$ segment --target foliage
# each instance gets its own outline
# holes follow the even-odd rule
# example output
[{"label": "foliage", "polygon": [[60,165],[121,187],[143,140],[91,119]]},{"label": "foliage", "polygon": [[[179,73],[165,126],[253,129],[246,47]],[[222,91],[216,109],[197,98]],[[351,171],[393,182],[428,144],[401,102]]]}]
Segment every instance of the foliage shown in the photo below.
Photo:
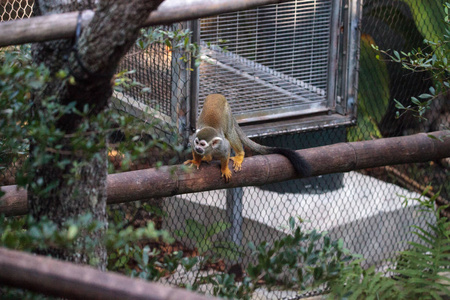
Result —
[{"label": "foliage", "polygon": [[[114,109],[90,117],[90,107],[85,107],[81,110],[76,109],[74,102],[64,105],[57,103],[54,97],[40,98],[38,103],[30,96],[34,93],[39,93],[47,83],[55,79],[43,65],[32,65],[29,45],[24,46],[1,49],[0,54],[0,111],[0,172],[6,172],[14,166],[20,166],[16,175],[16,181],[19,186],[31,188],[39,195],[47,194],[57,187],[60,180],[76,181],[79,175],[79,171],[82,165],[77,158],[87,158],[98,155],[99,150],[108,147],[107,141],[98,137],[105,137],[117,131],[121,132],[124,141],[110,146],[123,155],[122,168],[126,168],[129,162],[146,155],[150,148],[171,149],[175,152],[181,152],[182,148],[172,147],[170,142],[145,134],[149,129],[159,124],[158,119],[148,115],[149,122],[143,122],[125,114],[121,114]],[[143,239],[168,238],[166,233],[157,231],[151,222],[144,228],[134,229],[119,222],[109,226],[103,240],[90,240],[79,250],[80,244],[75,242],[80,236],[100,230],[106,225],[94,220],[89,214],[75,219],[68,220],[63,224],[56,224],[45,218],[38,222],[30,217],[12,218],[0,218],[0,245],[19,250],[38,251],[50,248],[64,249],[76,252],[81,249],[86,253],[96,253],[88,249],[93,249],[100,243],[105,243],[111,253]],[[57,160],[59,170],[71,169],[70,173],[64,179],[56,176],[53,182],[43,182],[42,178],[33,178],[30,171]],[[77,130],[69,134],[60,129],[56,125],[64,114],[71,113],[81,116],[82,120]],[[142,86],[126,77],[126,71],[115,75],[115,90],[124,90],[136,86]],[[66,70],[60,70],[55,76],[71,85],[74,80]],[[35,157],[33,165],[26,160],[29,154]],[[33,139],[36,146],[29,150],[29,144]],[[70,154],[72,159],[57,159]],[[39,111],[33,108],[39,104]],[[110,165],[110,172],[115,170]]]},{"label": "foliage", "polygon": [[[60,226],[45,218],[38,221],[34,220],[31,216],[17,217],[0,217],[0,246],[23,251],[40,250],[51,248],[63,248],[76,250],[77,244],[73,242],[82,234],[95,232],[104,228],[104,224],[93,219],[90,213],[76,218],[68,219],[65,223]],[[124,227],[122,222],[117,224],[112,223],[108,228],[103,241],[93,240],[82,246],[89,249],[94,249],[98,243],[104,242],[110,251],[122,248],[131,243],[144,239],[156,239],[161,238],[168,243],[174,241],[170,237],[167,232],[156,230],[152,222],[148,222],[146,227],[139,228],[135,229],[131,226]]]},{"label": "foliage", "polygon": [[257,258],[257,263],[254,265],[250,264],[247,270],[249,277],[256,282],[262,279],[269,288],[277,286],[282,282],[285,288],[293,288],[301,290],[305,290],[309,284],[313,286],[318,286],[339,275],[344,263],[356,258],[343,248],[343,240],[331,241],[329,236],[324,233],[319,233],[314,230],[308,233],[302,232],[300,227],[296,227],[292,217],[290,223],[291,234],[281,239],[274,242],[273,246],[263,243],[256,247],[250,246]]},{"label": "foliage", "polygon": [[357,118],[358,126],[349,128],[347,137],[348,141],[352,141],[369,140],[375,138],[380,138],[381,134],[378,128],[378,124],[387,110],[389,98],[389,88],[387,68],[384,62],[376,60],[375,56],[376,52],[370,45],[375,44],[375,42],[370,35],[365,34],[361,36],[361,53],[359,75],[360,76],[358,89]]},{"label": "foliage", "polygon": [[416,97],[411,97],[412,104],[405,106],[399,101],[395,100],[396,106],[401,112],[397,111],[397,118],[408,111],[420,119],[425,119],[425,112],[430,108],[433,101],[442,95],[445,94],[450,86],[450,80],[449,76],[450,66],[448,59],[450,52],[448,45],[450,41],[450,3],[444,3],[444,10],[445,15],[444,20],[445,27],[444,31],[446,33],[442,35],[442,40],[435,41],[427,39],[423,40],[426,46],[424,49],[418,48],[409,52],[384,50],[380,50],[376,45],[372,45],[373,48],[383,54],[389,59],[402,65],[402,67],[413,72],[431,72],[436,85],[429,88],[429,93],[424,93]]},{"label": "foliage", "polygon": [[[149,114],[144,114],[147,123],[128,115],[122,114],[115,110],[110,110],[91,116],[90,107],[85,106],[80,110],[75,107],[75,102],[64,105],[57,102],[54,96],[32,98],[32,94],[39,94],[47,84],[56,79],[72,85],[75,81],[68,70],[61,70],[54,75],[43,65],[32,65],[29,45],[0,49],[0,128],[0,175],[17,166],[16,181],[19,186],[33,189],[37,195],[45,195],[58,187],[60,180],[67,180],[69,184],[77,180],[84,161],[99,154],[100,150],[111,146],[123,156],[121,167],[125,168],[130,162],[146,155],[150,148],[158,147],[164,151],[171,149],[174,154],[185,150],[177,145],[176,141],[168,141],[146,133],[157,125],[166,130],[166,126]],[[101,243],[105,243],[108,249],[112,253],[125,249],[139,240],[161,238],[166,241],[170,241],[166,232],[156,231],[152,222],[144,228],[135,229],[122,223],[111,224],[101,240],[87,239],[87,243],[81,246],[76,242],[78,238],[105,228],[105,224],[95,221],[91,215],[68,220],[63,224],[56,224],[43,217],[39,222],[30,217],[10,218],[0,217],[0,245],[19,250],[40,251],[48,248],[66,250],[74,252],[94,253],[93,249]],[[63,178],[56,176],[52,182],[43,182],[42,178],[32,176],[34,170],[57,160],[56,169],[71,171]],[[63,131],[57,125],[64,114],[74,114],[82,117],[77,130],[69,133]],[[127,72],[123,71],[115,76],[114,89],[123,91],[128,88],[138,86],[142,87],[142,92],[146,92],[145,87],[126,77]],[[109,146],[105,137],[118,131],[124,136],[122,142]],[[149,252],[143,250],[143,262],[148,265],[144,254]],[[33,163],[27,160],[30,155],[34,157]],[[30,140],[35,146],[30,149]],[[91,263],[95,264],[95,259],[90,259]],[[110,172],[115,170],[110,165]],[[63,156],[71,158],[58,159]],[[167,259],[168,266],[171,259]]]},{"label": "foliage", "polygon": [[[294,218],[290,218],[289,223],[290,233],[271,244],[263,242],[256,246],[250,242],[249,247],[252,252],[251,256],[256,263],[250,263],[241,282],[237,283],[234,274],[221,273],[207,276],[198,279],[198,283],[210,282],[213,286],[213,295],[233,299],[250,299],[253,292],[259,287],[263,286],[269,289],[295,289],[302,291],[321,285],[338,276],[346,266],[346,263],[356,257],[351,255],[344,249],[342,240],[332,241],[327,234],[314,231],[307,233],[302,232],[299,226],[296,226]],[[197,288],[199,284],[194,284],[192,288]]]},{"label": "foliage", "polygon": [[402,252],[397,261],[397,265],[394,271],[397,275],[395,277],[404,289],[405,299],[418,296],[421,298],[439,299],[441,295],[450,295],[450,278],[442,276],[443,272],[450,270],[450,220],[440,214],[449,206],[440,206],[436,209],[435,199],[439,196],[439,192],[435,196],[430,199],[415,199],[421,203],[422,211],[433,213],[436,217],[436,223],[434,224],[427,222],[427,228],[422,228],[415,226],[413,233],[419,237],[421,243],[409,242],[412,249],[407,251]]},{"label": "foliage", "polygon": [[[146,227],[136,229],[130,226],[118,231],[109,238],[106,243],[108,251],[108,270],[113,271],[119,271],[133,277],[137,277],[152,281],[157,280],[164,276],[173,272],[179,266],[183,253],[181,252],[176,252],[172,254],[167,253],[161,256],[160,250],[152,249],[147,245],[141,247],[139,243],[146,240],[151,241],[160,239],[171,244],[173,240],[166,231],[162,231],[156,230],[152,222],[148,222]],[[159,261],[160,257],[162,257],[162,261]]]},{"label": "foliage", "polygon": [[[109,254],[109,270],[119,270],[131,276],[144,278],[150,280],[155,280],[174,270],[181,259],[180,254],[168,255],[160,265],[155,259],[149,259],[152,253],[148,247],[140,248],[134,245],[143,240],[155,240],[160,239],[168,243],[174,242],[166,231],[156,230],[153,222],[148,222],[147,226],[135,229],[131,226],[124,226],[124,223],[111,223],[101,241],[90,239],[88,243],[81,245],[74,242],[79,236],[95,232],[104,228],[104,224],[94,220],[90,214],[86,214],[77,218],[68,220],[61,227],[51,221],[44,218],[39,221],[34,220],[31,216],[6,218],[0,215],[0,246],[18,250],[39,252],[48,248],[70,250],[75,252],[83,250],[90,254],[100,242],[105,244]],[[15,289],[3,289],[0,285],[0,297],[5,297],[29,299],[42,299],[39,295]],[[130,263],[133,258],[136,262],[141,271],[137,271]],[[95,259],[90,259],[91,263],[95,265]],[[185,260],[187,267],[189,262]]]},{"label": "foliage", "polygon": [[418,198],[413,200],[418,201],[423,212],[435,214],[436,223],[427,223],[427,228],[414,226],[414,234],[420,238],[421,243],[409,242],[411,249],[400,252],[393,262],[396,267],[388,271],[395,275],[386,278],[383,273],[374,271],[373,267],[367,270],[362,269],[358,261],[351,262],[350,268],[345,269],[336,280],[333,280],[330,284],[331,289],[330,298],[361,299],[443,299],[444,295],[450,295],[450,278],[443,275],[450,269],[450,221],[440,213],[448,206],[436,208],[435,201],[439,194],[438,192],[434,197],[427,199]]},{"label": "foliage", "polygon": [[[234,275],[223,273],[204,276],[200,276],[199,272],[208,260],[207,252],[212,249],[205,249],[204,257],[185,257],[182,251],[163,254],[147,245],[140,247],[140,241],[161,239],[167,242],[174,241],[163,231],[155,230],[153,223],[148,223],[146,227],[135,229],[131,226],[123,227],[124,224],[112,224],[108,229],[104,242],[107,246],[109,256],[108,270],[119,271],[128,275],[154,281],[171,274],[181,267],[186,271],[196,271],[195,281],[188,287],[196,291],[202,284],[209,283],[213,284],[213,295],[230,298],[249,299],[254,290],[261,286],[279,289],[297,289],[302,290],[325,283],[329,280],[338,276],[344,267],[345,263],[354,257],[348,254],[343,248],[342,240],[332,242],[326,234],[320,234],[315,231],[304,233],[295,225],[295,221],[291,218],[290,227],[292,233],[277,241],[272,246],[265,242],[257,246],[251,244],[250,247],[256,260],[256,264],[250,264],[247,270],[247,276],[240,282],[236,282]],[[102,225],[92,220],[90,214],[76,219],[67,221],[60,229],[50,221],[44,220],[37,222],[28,217],[2,218],[0,225],[0,246],[7,246],[14,249],[27,250],[45,249],[47,247],[77,247],[71,242],[84,231],[93,231],[102,229]],[[211,237],[228,227],[224,224],[208,227],[206,234]],[[93,240],[84,246],[93,249],[98,241]],[[199,225],[195,228],[204,228]]]},{"label": "foliage", "polygon": [[28,142],[27,133],[25,126],[28,122],[25,116],[29,112],[32,105],[30,102],[30,90],[40,88],[48,76],[48,71],[42,67],[31,67],[29,63],[30,59],[29,52],[29,47],[24,46],[19,48],[8,48],[4,51],[0,51],[0,62],[2,63],[0,67],[0,99],[0,128],[2,128],[0,135],[0,172],[5,172],[9,165],[15,164],[19,160],[20,156],[25,154],[28,150]]},{"label": "foliage", "polygon": [[[122,164],[124,168],[132,161],[144,156],[152,148],[171,149],[176,153],[183,151],[182,147],[170,146],[176,143],[153,137],[144,138],[148,129],[160,124],[159,118],[147,117],[152,122],[143,122],[125,114],[121,114],[115,110],[110,110],[91,116],[89,107],[85,107],[81,110],[75,109],[75,102],[64,105],[57,103],[54,97],[39,99],[40,110],[33,109],[37,104],[31,96],[32,93],[37,93],[50,81],[54,79],[48,70],[42,65],[36,66],[31,63],[29,46],[25,45],[17,48],[10,48],[0,51],[0,60],[2,64],[0,68],[0,124],[2,130],[0,134],[0,172],[4,172],[15,165],[21,165],[16,178],[17,184],[34,190],[41,195],[49,192],[57,187],[60,180],[76,181],[80,169],[83,165],[77,162],[77,157],[89,158],[99,154],[99,150],[107,147],[107,141],[98,137],[105,136],[119,130],[124,136],[123,142],[112,145],[124,156]],[[59,162],[56,167],[62,170],[70,168],[71,172],[64,178],[55,178],[53,182],[43,182],[42,178],[33,178],[30,171],[53,161]],[[75,114],[82,117],[82,121],[77,130],[69,134],[60,129],[56,125],[64,114]],[[139,84],[124,78],[126,73],[120,72],[116,78],[115,89],[125,89]],[[70,83],[74,80],[68,71],[61,70],[55,76]],[[25,159],[28,153],[35,158],[32,165],[26,160],[22,165],[17,162]],[[70,154],[64,149],[71,149],[72,159],[57,159],[62,156]],[[32,139],[36,146],[29,150],[29,144]]]},{"label": "foliage", "polygon": [[189,29],[183,29],[165,30],[164,27],[153,27],[141,30],[141,35],[137,41],[138,47],[143,50],[147,50],[149,46],[156,43],[165,45],[172,51],[177,51],[181,50],[182,55],[180,59],[185,62],[190,62],[191,59],[194,59],[195,67],[199,66],[201,61],[200,58],[200,50],[199,46],[195,43],[191,42],[192,31]]},{"label": "foliage", "polygon": [[73,243],[81,231],[84,230],[91,232],[99,230],[98,223],[92,221],[90,214],[76,219],[69,219],[63,226],[59,227],[53,222],[45,218],[38,222],[30,216],[22,217],[0,218],[0,246],[18,250],[39,250],[46,249],[51,247],[58,248],[76,247],[76,244]]},{"label": "foliage", "polygon": [[444,12],[442,9],[442,0],[429,0],[425,1],[407,0],[402,0],[407,3],[413,15],[414,20],[417,28],[425,39],[432,41],[436,41],[446,33],[445,25],[442,21],[444,18]]},{"label": "foliage", "polygon": [[207,226],[200,223],[192,219],[188,219],[184,230],[179,230],[175,231],[175,235],[182,237],[186,237],[195,242],[196,247],[200,255],[204,255],[208,252],[212,252],[219,257],[229,259],[233,261],[237,259],[240,251],[238,246],[231,242],[221,241],[216,238],[217,235],[226,232],[226,230],[230,228],[231,224],[221,221],[215,222]]},{"label": "foliage", "polygon": [[15,288],[11,288],[6,286],[4,287],[0,286],[0,298],[3,300],[15,300],[19,299],[24,300],[43,300],[58,299],[56,298],[50,297],[46,295],[30,292],[31,291]]},{"label": "foliage", "polygon": [[358,260],[352,262],[346,270],[334,281],[329,285],[331,286],[329,299],[393,299],[399,299],[400,290],[395,281],[387,277],[382,272],[375,272],[375,266],[373,266],[368,269],[364,269],[361,265],[362,260]]}]

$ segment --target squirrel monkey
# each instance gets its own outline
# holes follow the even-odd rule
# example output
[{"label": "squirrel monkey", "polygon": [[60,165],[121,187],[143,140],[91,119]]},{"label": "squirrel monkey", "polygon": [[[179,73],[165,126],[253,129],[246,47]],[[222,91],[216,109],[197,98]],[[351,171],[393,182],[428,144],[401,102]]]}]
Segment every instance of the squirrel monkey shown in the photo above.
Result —
[{"label": "squirrel monkey", "polygon": [[[301,156],[294,151],[286,148],[270,147],[264,146],[254,142],[248,138],[239,126],[232,114],[231,109],[224,96],[220,94],[211,94],[206,97],[203,108],[198,119],[197,129],[191,140],[193,159],[185,161],[184,164],[196,165],[198,170],[202,161],[210,162],[213,158],[221,161],[221,173],[225,180],[229,181],[232,175],[228,165],[229,159],[233,160],[233,167],[235,172],[241,170],[243,159],[244,161],[244,150],[243,145],[247,146],[253,151],[262,154],[281,154],[288,158],[293,165],[298,174],[305,177],[309,175],[309,165]],[[237,155],[230,157],[231,147]]]}]

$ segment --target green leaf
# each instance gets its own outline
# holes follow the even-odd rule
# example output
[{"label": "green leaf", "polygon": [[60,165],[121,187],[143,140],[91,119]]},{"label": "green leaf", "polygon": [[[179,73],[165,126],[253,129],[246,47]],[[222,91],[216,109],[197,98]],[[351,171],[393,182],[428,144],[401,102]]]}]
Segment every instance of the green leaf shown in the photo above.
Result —
[{"label": "green leaf", "polygon": [[223,232],[232,226],[230,225],[232,224],[225,222],[221,221],[213,223],[209,226],[208,227],[206,231],[205,238],[210,238],[215,235]]},{"label": "green leaf", "polygon": [[295,218],[291,216],[290,216],[288,220],[289,224],[289,226],[292,232],[295,229],[296,225]]},{"label": "green leaf", "polygon": [[401,59],[400,55],[399,55],[398,51],[394,50],[393,52],[395,57],[397,60],[398,61],[402,60]]},{"label": "green leaf", "polygon": [[421,102],[415,97],[411,97],[411,99],[412,103],[418,106],[422,105],[421,104]]},{"label": "green leaf", "polygon": [[436,92],[435,88],[431,86],[429,89],[430,92],[433,96],[434,94],[435,96]]},{"label": "green leaf", "polygon": [[142,251],[142,261],[144,266],[148,265],[149,259],[149,247],[147,246],[146,245]]},{"label": "green leaf", "polygon": [[429,94],[425,93],[422,94],[418,96],[420,99],[428,99],[433,98],[433,96]]},{"label": "green leaf", "polygon": [[78,227],[74,225],[70,225],[67,232],[67,237],[69,240],[73,240],[76,236],[78,233]]},{"label": "green leaf", "polygon": [[323,266],[318,266],[314,268],[313,275],[314,279],[317,280],[321,279],[324,273],[324,271]]}]

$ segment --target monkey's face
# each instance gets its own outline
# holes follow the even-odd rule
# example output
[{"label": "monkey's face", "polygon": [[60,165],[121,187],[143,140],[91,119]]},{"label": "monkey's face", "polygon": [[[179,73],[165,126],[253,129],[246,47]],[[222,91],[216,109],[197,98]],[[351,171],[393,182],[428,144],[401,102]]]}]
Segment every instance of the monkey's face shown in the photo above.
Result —
[{"label": "monkey's face", "polygon": [[212,153],[215,149],[218,149],[223,141],[220,135],[214,128],[210,127],[203,127],[205,128],[198,129],[193,137],[192,144],[193,150],[198,154],[202,156],[208,155]]},{"label": "monkey's face", "polygon": [[212,141],[207,141],[203,139],[199,139],[198,137],[195,137],[193,147],[194,151],[198,154],[202,156],[206,155],[210,153],[219,146],[219,145],[222,140],[220,137],[216,137],[211,140]]},{"label": "monkey's face", "polygon": [[200,140],[196,137],[194,140],[194,144],[193,147],[195,152],[200,155],[204,155],[209,147],[208,142],[207,142],[204,140]]}]

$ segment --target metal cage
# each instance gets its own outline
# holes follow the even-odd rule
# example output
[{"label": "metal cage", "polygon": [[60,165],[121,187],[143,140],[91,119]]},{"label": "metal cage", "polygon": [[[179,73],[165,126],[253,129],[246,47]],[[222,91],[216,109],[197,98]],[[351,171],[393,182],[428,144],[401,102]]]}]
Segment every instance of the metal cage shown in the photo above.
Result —
[{"label": "metal cage", "polygon": [[202,59],[198,74],[193,80],[198,80],[198,101],[200,109],[205,96],[212,93],[221,93],[226,96],[238,121],[250,135],[274,134],[289,131],[301,131],[320,126],[350,124],[354,118],[353,106],[355,98],[354,91],[347,87],[356,87],[357,52],[355,46],[359,40],[356,26],[360,16],[360,1],[296,0],[274,5],[268,5],[249,10],[220,15],[199,20],[197,42],[201,45]]},{"label": "metal cage", "polygon": [[360,0],[293,0],[275,5],[268,5],[249,10],[219,15],[181,24],[171,25],[175,28],[190,28],[193,32],[192,39],[201,49],[201,65],[191,72],[192,65],[179,59],[184,55],[178,50],[170,50],[162,44],[152,45],[146,53],[129,54],[124,61],[123,68],[137,70],[133,78],[151,87],[151,94],[143,95],[137,90],[130,90],[123,94],[117,94],[116,98],[123,101],[116,102],[116,107],[123,107],[130,113],[145,109],[158,109],[158,115],[176,127],[187,137],[190,131],[195,129],[196,119],[207,94],[220,93],[226,96],[238,121],[249,136],[258,136],[301,131],[352,124],[355,119],[355,106],[357,78],[357,47],[359,40],[357,28],[360,16]]}]

